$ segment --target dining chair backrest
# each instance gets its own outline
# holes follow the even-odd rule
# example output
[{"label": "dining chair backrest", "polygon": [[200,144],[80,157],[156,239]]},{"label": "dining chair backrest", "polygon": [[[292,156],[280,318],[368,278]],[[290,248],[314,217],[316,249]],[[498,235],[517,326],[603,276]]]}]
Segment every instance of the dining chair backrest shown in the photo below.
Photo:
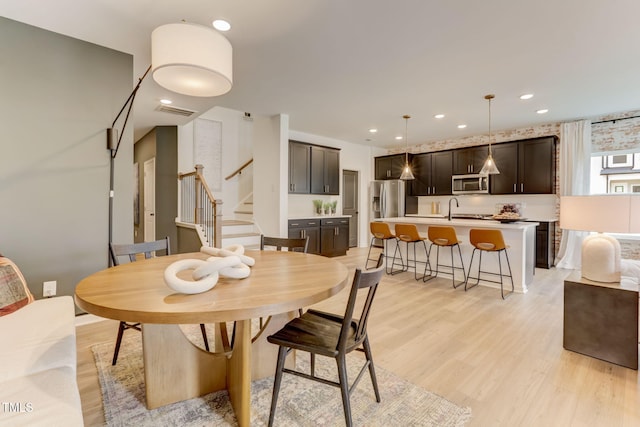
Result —
[{"label": "dining chair backrest", "polygon": [[389,224],[382,222],[375,221],[370,223],[370,229],[371,233],[375,238],[380,239],[388,239],[396,237],[391,231]]},{"label": "dining chair backrest", "polygon": [[506,247],[501,230],[497,229],[471,229],[469,232],[470,242],[475,248],[487,251],[498,251],[506,249]]},{"label": "dining chair backrest", "polygon": [[[356,268],[341,328],[340,336],[337,346],[337,351],[345,351],[347,346],[359,345],[367,337],[367,324],[371,307],[379,284],[384,272],[384,268],[382,264],[383,257],[381,254],[376,268],[364,271]],[[360,290],[368,289],[367,295],[360,315],[357,321],[357,327],[354,342],[350,342],[349,337],[352,325],[356,303],[356,299]]]},{"label": "dining chair backrest", "polygon": [[308,236],[301,238],[288,238],[270,237],[261,235],[261,242],[260,249],[263,250],[267,247],[275,247],[276,251],[280,251],[284,248],[287,248],[288,251],[291,251],[307,253],[308,249]]},{"label": "dining chair backrest", "polygon": [[150,242],[145,242],[129,244],[116,244],[110,243],[109,245],[111,258],[114,266],[120,265],[119,256],[128,256],[131,263],[132,262],[136,261],[138,255],[144,255],[145,259],[151,258],[156,251],[165,251],[165,255],[170,255],[170,249],[169,236],[162,239]]}]

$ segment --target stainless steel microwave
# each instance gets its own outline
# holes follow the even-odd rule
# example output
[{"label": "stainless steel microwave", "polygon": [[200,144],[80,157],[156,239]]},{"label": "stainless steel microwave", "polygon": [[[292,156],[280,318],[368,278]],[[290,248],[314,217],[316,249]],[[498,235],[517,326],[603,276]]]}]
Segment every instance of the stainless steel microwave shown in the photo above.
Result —
[{"label": "stainless steel microwave", "polygon": [[452,194],[485,194],[489,193],[489,186],[488,175],[478,174],[469,174],[465,175],[452,175]]}]

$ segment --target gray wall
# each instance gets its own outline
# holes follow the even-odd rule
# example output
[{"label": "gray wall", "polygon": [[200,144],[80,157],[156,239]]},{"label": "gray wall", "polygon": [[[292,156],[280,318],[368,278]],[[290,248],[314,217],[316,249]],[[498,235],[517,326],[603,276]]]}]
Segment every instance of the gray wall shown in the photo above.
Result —
[{"label": "gray wall", "polygon": [[178,196],[178,159],[177,126],[158,126],[136,142],[134,149],[134,161],[138,166],[140,205],[139,225],[134,226],[135,242],[144,242],[144,162],[155,157],[155,185],[156,193],[155,198],[156,238],[170,237],[171,253],[177,253],[177,231],[175,220],[177,216]]},{"label": "gray wall", "polygon": [[[133,87],[133,57],[129,55],[0,17],[0,148],[0,252],[14,260],[22,270],[33,294],[39,299],[42,294],[42,281],[57,280],[58,294],[73,295],[76,284],[84,277],[108,266],[108,220],[109,152],[106,148],[106,132]],[[132,129],[128,127],[115,164],[114,241],[132,241],[132,209],[133,183],[131,167],[133,155]]]}]

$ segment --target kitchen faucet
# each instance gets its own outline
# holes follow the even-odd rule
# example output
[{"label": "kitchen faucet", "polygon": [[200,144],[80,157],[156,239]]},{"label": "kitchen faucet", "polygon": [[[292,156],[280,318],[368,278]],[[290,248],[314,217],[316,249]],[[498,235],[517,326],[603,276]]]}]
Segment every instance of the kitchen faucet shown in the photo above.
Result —
[{"label": "kitchen faucet", "polygon": [[459,203],[457,198],[455,197],[451,197],[449,200],[449,207],[448,216],[448,220],[451,221],[452,217],[452,208],[451,203],[454,199],[456,203],[456,207],[459,207]]}]

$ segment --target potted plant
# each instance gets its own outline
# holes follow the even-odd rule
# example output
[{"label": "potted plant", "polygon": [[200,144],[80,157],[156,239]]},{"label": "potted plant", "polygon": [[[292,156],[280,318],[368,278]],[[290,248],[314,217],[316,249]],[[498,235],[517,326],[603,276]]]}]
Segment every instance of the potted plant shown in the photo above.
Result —
[{"label": "potted plant", "polygon": [[323,213],[323,201],[321,200],[313,200],[313,201],[315,212],[318,215],[322,215]]},{"label": "potted plant", "polygon": [[324,202],[324,211],[325,215],[329,215],[331,211],[331,204],[330,202],[326,202],[325,204]]},{"label": "potted plant", "polygon": [[332,215],[336,214],[337,206],[337,200],[335,200],[330,203],[331,213]]}]

